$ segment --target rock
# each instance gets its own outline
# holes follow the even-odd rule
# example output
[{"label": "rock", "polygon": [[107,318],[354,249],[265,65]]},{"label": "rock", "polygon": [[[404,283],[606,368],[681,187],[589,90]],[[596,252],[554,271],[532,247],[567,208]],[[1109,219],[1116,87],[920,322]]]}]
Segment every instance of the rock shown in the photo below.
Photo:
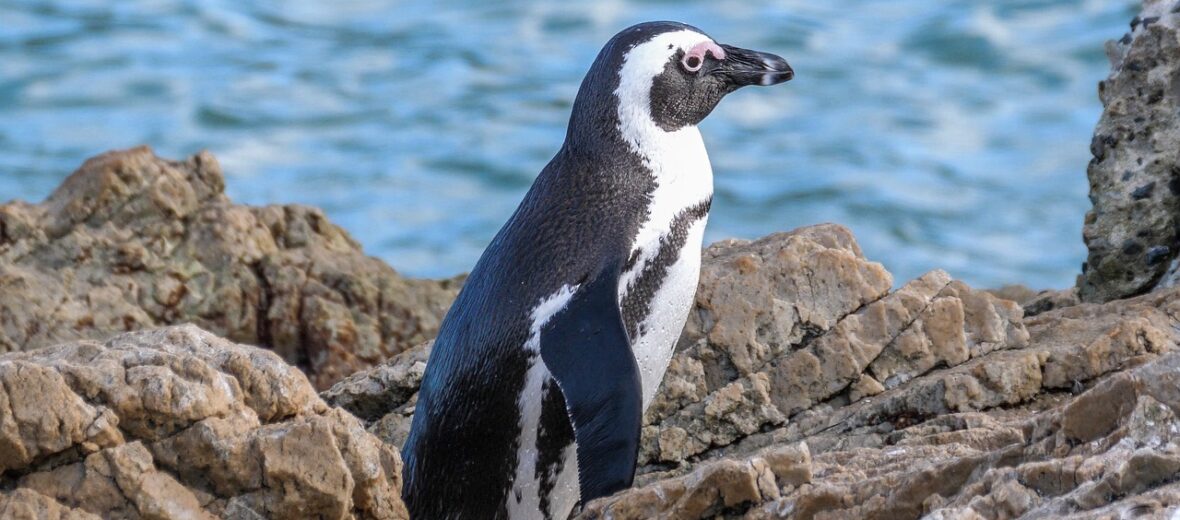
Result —
[{"label": "rock", "polygon": [[986,289],[985,291],[1001,299],[1013,301],[1020,304],[1023,308],[1025,303],[1032,300],[1045,291],[1037,291],[1023,285],[1017,284],[1009,284],[996,289]]},{"label": "rock", "polygon": [[1117,42],[1108,42],[1112,68],[1110,76],[1099,84],[1099,94],[1105,110],[1097,126],[1091,146],[1092,158],[1087,170],[1093,207],[1086,215],[1083,236],[1090,253],[1077,283],[1082,301],[1103,302],[1173,286],[1180,280],[1180,177],[1180,49],[1180,17],[1174,0],[1146,0],[1128,35]]},{"label": "rock", "polygon": [[396,451],[366,432],[358,419],[321,401],[305,376],[272,352],[229,342],[191,325],[118,335],[104,344],[82,341],[0,356],[0,516],[7,518],[376,518],[408,518],[400,497],[400,459]]},{"label": "rock", "polygon": [[317,387],[327,387],[338,379],[433,337],[459,282],[404,279],[378,259],[367,257],[345,231],[330,223],[320,210],[296,205],[253,207],[235,205],[224,195],[224,179],[215,158],[204,152],[182,162],[162,160],[143,147],[101,155],[85,162],[41,205],[16,201],[0,206],[0,352],[29,350],[80,338],[105,338],[120,332],[190,322],[235,341],[272,348],[288,362],[304,369]]},{"label": "rock", "polygon": [[[835,226],[819,226],[750,243],[730,242],[710,246],[698,296],[699,322],[687,330],[658,396],[646,415],[640,462],[652,470],[690,458],[699,458],[749,436],[786,426],[790,417],[832,400],[845,401],[895,388],[940,366],[955,366],[998,349],[1023,347],[1028,339],[1018,305],[969,288],[940,271],[931,272],[889,294],[890,276],[878,265],[865,260],[846,229]],[[761,322],[747,319],[743,311],[708,300],[722,286],[735,293],[781,292],[794,311],[764,316]],[[819,317],[808,323],[809,334],[797,334],[796,316]],[[763,265],[774,274],[764,280],[752,275],[749,265]],[[819,288],[809,295],[790,294],[794,287]],[[758,363],[745,363],[748,357],[757,357]],[[826,279],[825,272],[840,274]]]},{"label": "rock", "polygon": [[48,497],[27,489],[17,489],[11,492],[0,492],[0,516],[13,520],[99,520],[100,517],[82,510],[67,507]]},{"label": "rock", "polygon": [[1020,302],[1026,317],[1034,316],[1048,311],[1072,306],[1081,302],[1076,288],[1061,290],[1049,290],[1041,291],[1031,299]]},{"label": "rock", "polygon": [[[1098,517],[1130,511],[1166,512],[1180,505],[1180,446],[1176,446],[1180,389],[1180,287],[1107,304],[1071,303],[1026,318],[1016,303],[967,286],[936,270],[891,291],[892,278],[881,266],[865,259],[847,229],[825,224],[751,241],[723,241],[707,249],[696,304],[660,391],[645,417],[635,488],[588,504],[581,518],[917,518]],[[347,377],[322,396],[361,417],[371,432],[395,446],[404,441],[429,347],[425,344],[402,353],[381,366]]]},{"label": "rock", "polygon": [[370,425],[369,430],[383,441],[400,449],[408,436],[418,391],[433,341],[416,346],[395,356],[381,365],[349,376],[321,394],[325,401],[340,407],[358,417]]},{"label": "rock", "polygon": [[[853,402],[831,400],[794,415],[786,425],[750,435],[687,460],[685,466],[647,475],[636,488],[590,503],[580,518],[638,519],[643,518],[919,518],[1125,518],[1140,513],[1162,517],[1180,511],[1180,435],[1180,288],[1103,306],[1090,304],[1046,313],[1028,322],[1028,344],[992,350],[955,366],[930,371],[871,398]],[[808,457],[794,457],[794,474],[808,476],[784,481],[778,472],[763,472],[765,453],[807,447]],[[1064,372],[1092,388],[1075,397]]]},{"label": "rock", "polygon": [[1052,310],[1077,305],[1080,301],[1077,288],[1070,288],[1062,290],[1047,290],[1035,291],[1021,285],[1009,285],[996,289],[985,291],[1003,300],[1010,300],[1019,304],[1022,308],[1025,317],[1031,317]]},{"label": "rock", "polygon": [[646,486],[634,488],[591,503],[579,517],[588,519],[609,518],[615,519],[687,518],[711,518],[744,505],[780,499],[782,491],[792,490],[812,480],[811,455],[805,443],[774,447],[742,460],[724,459],[703,465],[689,475],[661,480]]}]

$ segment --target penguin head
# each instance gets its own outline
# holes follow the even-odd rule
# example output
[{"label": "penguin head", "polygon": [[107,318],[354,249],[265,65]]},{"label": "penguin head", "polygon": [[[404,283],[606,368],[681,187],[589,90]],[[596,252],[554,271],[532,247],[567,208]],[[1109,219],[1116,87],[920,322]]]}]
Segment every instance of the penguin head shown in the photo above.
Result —
[{"label": "penguin head", "polygon": [[[654,125],[667,133],[689,126],[695,126],[707,116],[724,96],[746,85],[768,86],[791,80],[794,72],[784,59],[775,55],[718,43],[702,31],[686,24],[665,21],[641,23],[625,29],[612,38],[603,48],[583,83],[574,110],[606,109],[608,104],[614,105],[619,126]],[[605,99],[604,91],[609,91],[614,99]]]}]

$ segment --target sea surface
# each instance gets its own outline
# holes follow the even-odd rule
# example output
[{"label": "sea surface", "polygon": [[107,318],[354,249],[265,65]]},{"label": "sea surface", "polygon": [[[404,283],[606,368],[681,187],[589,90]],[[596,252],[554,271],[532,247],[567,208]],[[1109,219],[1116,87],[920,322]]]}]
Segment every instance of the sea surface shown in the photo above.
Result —
[{"label": "sea surface", "polygon": [[701,127],[715,170],[716,195],[706,239],[752,238],[813,223],[836,222],[852,228],[869,258],[882,262],[901,283],[936,267],[979,287],[1021,282],[1037,288],[1071,286],[1085,256],[1080,229],[1088,203],[1085,170],[1091,133],[1101,111],[1095,84],[1109,72],[1102,44],[1125,33],[1138,4],[1129,0],[853,0],[574,2],[466,1],[50,1],[0,0],[0,199],[41,200],[86,158],[108,149],[150,144],[161,156],[181,158],[205,148],[220,157],[232,199],[249,204],[298,203],[319,206],[374,254],[410,276],[442,277],[468,270],[560,144],[578,83],[602,44],[621,28],[644,20],[673,19],[696,25],[721,42],[779,53],[797,70],[794,81],[772,89],[747,88],[728,97]]}]

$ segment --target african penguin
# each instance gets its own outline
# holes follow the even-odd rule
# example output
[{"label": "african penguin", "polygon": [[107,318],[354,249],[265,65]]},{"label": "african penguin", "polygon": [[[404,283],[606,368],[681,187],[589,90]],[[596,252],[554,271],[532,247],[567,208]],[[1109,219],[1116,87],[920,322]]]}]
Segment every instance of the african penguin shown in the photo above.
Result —
[{"label": "african penguin", "polygon": [[720,44],[695,27],[673,22],[649,22],[624,29],[604,46],[579,87],[563,146],[536,179],[519,207],[490,243],[444,319],[425,370],[410,433],[403,450],[405,501],[414,519],[566,519],[577,504],[630,487],[634,475],[642,414],[657,390],[689,312],[698,282],[702,237],[712,198],[712,169],[697,126],[725,95],[745,85],[771,85],[790,80],[794,73],[781,57]]}]

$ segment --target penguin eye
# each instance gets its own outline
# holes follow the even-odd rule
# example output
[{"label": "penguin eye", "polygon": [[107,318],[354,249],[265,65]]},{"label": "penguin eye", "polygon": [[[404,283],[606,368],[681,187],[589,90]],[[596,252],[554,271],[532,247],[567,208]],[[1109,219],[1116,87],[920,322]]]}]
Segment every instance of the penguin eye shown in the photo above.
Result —
[{"label": "penguin eye", "polygon": [[687,72],[695,73],[701,69],[707,56],[711,54],[715,59],[721,60],[725,59],[726,55],[725,50],[711,40],[705,40],[694,45],[689,49],[685,53],[681,61],[682,65]]}]

